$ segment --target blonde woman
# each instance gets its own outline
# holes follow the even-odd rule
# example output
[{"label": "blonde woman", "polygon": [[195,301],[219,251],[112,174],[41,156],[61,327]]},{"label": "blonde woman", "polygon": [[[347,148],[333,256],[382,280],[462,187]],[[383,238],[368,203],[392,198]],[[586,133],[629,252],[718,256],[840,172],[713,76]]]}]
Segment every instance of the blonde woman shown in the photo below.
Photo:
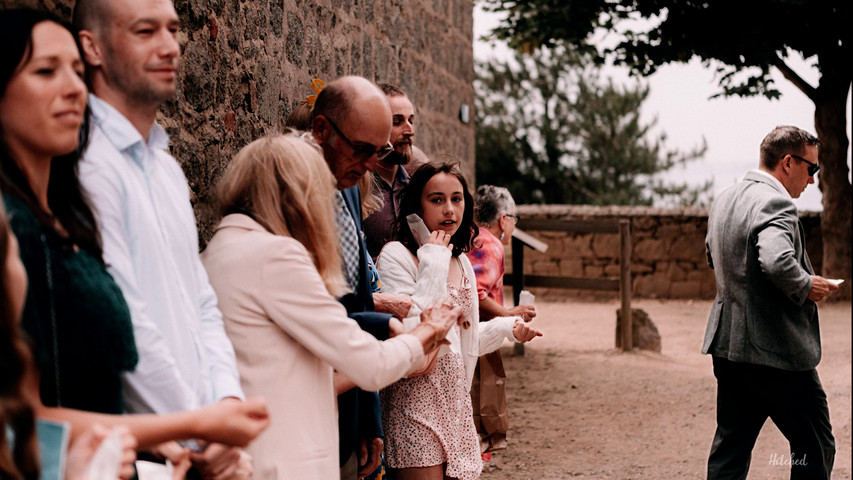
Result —
[{"label": "blonde woman", "polygon": [[337,428],[333,368],[366,390],[377,390],[399,379],[422,364],[425,354],[437,349],[451,327],[461,318],[461,311],[445,304],[426,310],[419,328],[381,343],[353,322],[336,298],[345,291],[333,206],[335,182],[314,142],[291,133],[259,139],[238,152],[219,187],[220,210],[224,216],[202,258],[219,301],[227,333],[234,345],[243,389],[249,395],[264,394],[270,401],[271,427],[249,447],[257,478],[292,478],[325,480],[339,477]]}]

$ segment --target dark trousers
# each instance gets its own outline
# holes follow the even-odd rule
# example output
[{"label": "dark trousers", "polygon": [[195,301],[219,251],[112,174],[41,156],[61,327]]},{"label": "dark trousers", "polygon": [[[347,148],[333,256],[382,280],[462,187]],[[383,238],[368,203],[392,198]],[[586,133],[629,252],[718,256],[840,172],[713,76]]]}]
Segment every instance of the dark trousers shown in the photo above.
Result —
[{"label": "dark trousers", "polygon": [[791,456],[776,459],[780,469],[791,465],[790,480],[814,480],[829,479],[835,457],[835,441],[832,435],[826,396],[815,369],[804,371],[788,371],[760,365],[733,362],[714,356],[713,364],[718,386],[717,401],[717,427],[708,462],[708,480],[746,479],[750,463],[752,450],[762,427],[769,416],[789,442]]}]

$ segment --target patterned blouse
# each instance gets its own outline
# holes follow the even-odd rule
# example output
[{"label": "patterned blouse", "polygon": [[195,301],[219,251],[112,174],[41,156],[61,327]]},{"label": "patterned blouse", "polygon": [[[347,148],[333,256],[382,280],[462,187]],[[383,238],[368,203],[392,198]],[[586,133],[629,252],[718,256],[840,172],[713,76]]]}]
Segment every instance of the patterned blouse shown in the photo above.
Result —
[{"label": "patterned blouse", "polygon": [[477,279],[478,298],[483,301],[487,296],[503,306],[503,279],[505,267],[504,247],[500,240],[487,230],[481,228],[480,233],[474,242],[475,248],[467,253]]}]

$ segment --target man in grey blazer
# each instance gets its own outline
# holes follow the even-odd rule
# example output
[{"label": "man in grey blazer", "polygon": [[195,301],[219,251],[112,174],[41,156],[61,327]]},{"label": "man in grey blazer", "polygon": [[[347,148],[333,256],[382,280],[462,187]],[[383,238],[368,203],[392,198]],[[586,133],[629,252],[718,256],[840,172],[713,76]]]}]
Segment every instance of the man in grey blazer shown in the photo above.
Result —
[{"label": "man in grey blazer", "polygon": [[761,143],[759,169],[750,171],[742,181],[721,193],[712,206],[708,221],[706,244],[709,265],[715,270],[717,295],[710,314],[702,351],[713,356],[714,373],[717,379],[717,427],[708,462],[708,479],[746,479],[752,450],[764,422],[769,416],[790,442],[791,456],[781,463],[791,466],[791,479],[829,479],[835,452],[826,397],[815,369],[821,356],[817,303],[838,288],[836,284],[814,273],[805,249],[803,230],[794,201],[813,180],[818,170],[818,138],[796,127],[782,126],[773,130]]}]

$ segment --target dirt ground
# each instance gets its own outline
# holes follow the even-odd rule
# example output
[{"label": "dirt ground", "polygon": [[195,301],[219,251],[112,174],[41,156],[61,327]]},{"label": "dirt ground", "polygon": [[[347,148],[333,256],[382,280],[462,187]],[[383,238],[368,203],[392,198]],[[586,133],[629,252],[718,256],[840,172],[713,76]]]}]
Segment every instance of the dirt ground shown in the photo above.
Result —
[{"label": "dirt ground", "polygon": [[[635,301],[632,307],[646,310],[662,336],[662,354],[645,352],[621,353],[614,348],[616,302],[589,302],[539,303],[536,324],[546,335],[528,344],[523,356],[514,356],[510,344],[502,348],[507,376],[510,427],[508,435],[509,448],[494,455],[494,466],[484,469],[482,480],[539,480],[564,479],[627,480],[675,480],[704,479],[707,456],[715,429],[715,385],[710,358],[700,353],[710,301]],[[851,303],[820,304],[823,359],[817,368],[827,394],[837,450],[833,479],[851,479]],[[787,441],[768,419],[754,449],[749,479],[788,479],[789,467],[770,464],[771,456],[790,457]]]}]

